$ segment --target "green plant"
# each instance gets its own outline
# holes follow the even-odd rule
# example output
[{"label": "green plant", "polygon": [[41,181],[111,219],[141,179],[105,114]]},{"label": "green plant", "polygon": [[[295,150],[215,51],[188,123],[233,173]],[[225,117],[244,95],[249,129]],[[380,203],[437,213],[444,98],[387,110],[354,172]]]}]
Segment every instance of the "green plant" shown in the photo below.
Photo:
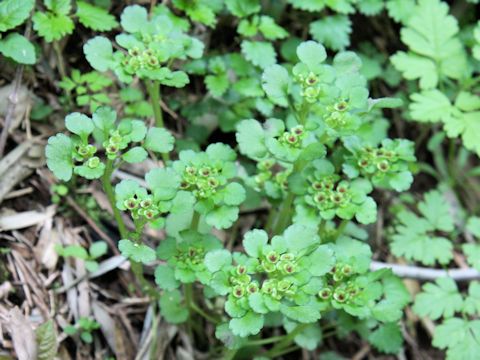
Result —
[{"label": "green plant", "polygon": [[[89,180],[100,179],[112,207],[122,240],[118,244],[121,253],[131,261],[133,271],[147,295],[159,300],[161,314],[172,323],[190,322],[193,317],[200,316],[217,325],[216,335],[230,349],[224,356],[232,358],[239,348],[256,344],[275,344],[264,355],[271,357],[290,351],[292,342],[310,349],[316,347],[327,324],[320,319],[336,312],[342,313],[346,321],[368,323],[368,331],[360,334],[382,351],[394,353],[402,346],[398,322],[410,298],[401,281],[388,270],[370,272],[371,251],[368,246],[350,235],[354,219],[363,224],[375,223],[378,207],[371,194],[374,188],[399,191],[407,190],[412,182],[413,145],[410,141],[385,139],[385,131],[377,125],[379,108],[399,106],[400,102],[392,98],[370,99],[365,78],[360,73],[361,61],[353,52],[341,52],[328,64],[325,48],[312,40],[297,46],[296,56],[299,60],[287,67],[273,65],[266,68],[261,79],[263,91],[276,108],[276,117],[262,123],[253,119],[240,121],[236,127],[238,150],[244,157],[239,164],[235,149],[223,143],[211,143],[203,151],[177,150],[178,160],[169,161],[174,145],[173,137],[163,126],[148,128],[141,120],[123,119],[118,122],[112,109],[100,106],[91,117],[78,113],[69,114],[65,120],[66,127],[73,135],[58,134],[50,138],[46,151],[48,166],[59,179],[69,181],[74,174]],[[112,69],[122,81],[131,81],[133,75],[145,80],[149,90],[162,84],[183,86],[186,82],[173,80],[186,77],[160,64],[189,55],[185,47],[198,43],[166,22],[170,37],[166,41],[156,24],[169,18],[165,15],[154,15],[149,19],[143,7],[131,6],[123,11],[121,23],[127,34],[118,35],[116,41],[130,52],[113,52],[108,39],[96,37],[84,45],[88,61],[100,71]],[[209,231],[234,227],[239,218],[240,206],[248,200],[249,192],[259,192],[271,207],[265,228],[252,230],[243,235],[243,252],[229,250]],[[124,162],[133,163],[145,161],[150,153],[154,159],[156,153],[164,154],[165,165],[146,172],[145,181],[123,180],[112,189],[111,173]],[[225,60],[217,56],[209,61],[210,75],[205,78],[210,91],[220,96],[227,82]],[[145,226],[165,229],[168,236],[155,251],[142,237]],[[285,327],[286,334],[274,339],[254,339],[268,323]],[[158,259],[162,261],[155,269],[155,281],[162,290],[160,294],[144,276],[142,267],[151,265]],[[136,61],[147,56],[159,61],[154,69]],[[135,227],[129,230],[121,212],[129,214]],[[205,299],[199,298],[199,286],[204,288]],[[149,97],[159,105],[155,90]],[[165,46],[173,41],[175,46],[168,51]],[[249,21],[263,21],[255,15]]]},{"label": "green plant", "polygon": [[85,261],[85,266],[88,271],[93,272],[97,270],[99,266],[97,259],[101,257],[107,253],[107,246],[106,242],[102,241],[98,241],[91,244],[88,251],[83,247],[79,245],[71,245],[63,247],[58,245],[55,248],[56,252],[63,257],[71,257],[83,260]]},{"label": "green plant", "polygon": [[121,50],[113,51],[112,44],[109,39],[99,36],[89,40],[84,47],[86,58],[93,68],[101,72],[112,70],[121,82],[131,83],[135,76],[144,81],[148,91],[157,126],[163,128],[163,117],[160,105],[160,85],[175,87],[184,87],[189,81],[187,74],[181,70],[171,71],[172,64],[176,59],[197,58],[201,57],[204,45],[201,41],[184,33],[182,25],[172,20],[167,13],[161,11],[161,6],[150,17],[145,8],[138,5],[134,5],[125,8],[121,16],[121,26],[125,32],[116,36],[116,41]]},{"label": "green plant", "polygon": [[75,325],[68,325],[62,330],[68,335],[72,336],[79,333],[81,340],[87,343],[93,343],[93,338],[92,333],[96,330],[100,328],[100,324],[94,320],[87,317],[81,317]]},{"label": "green plant", "polygon": [[31,65],[36,62],[36,58],[35,49],[32,43],[24,36],[16,32],[10,32],[3,38],[5,32],[15,29],[26,21],[35,5],[35,0],[5,0],[0,3],[0,53],[18,63]]},{"label": "green plant", "polygon": [[112,80],[109,78],[95,71],[82,74],[79,70],[73,69],[71,73],[71,77],[65,77],[59,82],[59,86],[69,94],[68,97],[64,97],[63,100],[66,104],[68,102],[71,96],[75,97],[75,103],[80,107],[88,106],[90,112],[94,112],[98,107],[111,104],[111,99],[105,93],[108,87],[112,85]]}]

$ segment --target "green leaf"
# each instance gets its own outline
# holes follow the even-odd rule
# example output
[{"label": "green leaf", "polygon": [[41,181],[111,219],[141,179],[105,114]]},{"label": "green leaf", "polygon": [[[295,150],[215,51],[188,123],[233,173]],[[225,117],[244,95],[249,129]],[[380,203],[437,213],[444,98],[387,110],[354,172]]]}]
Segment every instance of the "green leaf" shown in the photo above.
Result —
[{"label": "green leaf", "polygon": [[456,19],[448,13],[449,9],[447,3],[439,0],[420,0],[417,6],[411,10],[411,16],[406,27],[401,29],[401,39],[411,50],[407,53],[400,51],[390,58],[393,64],[408,80],[420,79],[420,88],[429,89],[436,87],[440,78],[445,77],[460,79],[465,75],[467,67],[465,54],[461,42],[456,36],[458,32],[458,25]]},{"label": "green leaf", "polygon": [[261,32],[266,39],[271,40],[283,39],[288,36],[288,32],[280,26],[276,24],[274,19],[269,16],[260,16],[260,23],[258,27],[259,31]]},{"label": "green leaf", "polygon": [[214,227],[218,229],[226,229],[232,226],[232,225],[238,218],[239,209],[235,206],[222,206],[217,208],[216,208],[207,213],[205,220],[207,224]]},{"label": "green leaf", "polygon": [[397,256],[403,256],[408,259],[419,261],[426,265],[433,265],[437,261],[442,264],[448,264],[453,257],[452,252],[453,248],[451,242],[446,238],[438,236],[431,236],[426,233],[417,231],[417,228],[399,227],[396,234],[392,237],[391,251]]},{"label": "green leaf", "polygon": [[56,247],[56,250],[59,255],[63,257],[72,257],[84,260],[88,259],[88,254],[86,249],[79,245],[71,245],[64,247],[58,246],[60,247]]},{"label": "green leaf", "polygon": [[415,93],[410,96],[412,101],[409,106],[409,110],[411,115],[414,120],[422,122],[437,122],[444,118],[447,115],[451,113],[453,108],[448,97],[438,90],[434,89],[435,90],[427,90],[420,93]]},{"label": "green leaf", "polygon": [[420,261],[426,265],[432,265],[437,261],[443,264],[447,264],[452,259],[453,255],[452,251],[453,247],[449,239],[442,236],[437,236],[433,231],[437,230],[445,232],[450,232],[454,230],[454,225],[450,208],[448,203],[440,192],[435,189],[425,194],[424,200],[418,204],[418,208],[423,217],[419,217],[413,213],[407,210],[400,211],[397,216],[400,223],[396,228],[396,232],[392,237],[391,251],[397,256],[403,256],[409,259]]},{"label": "green leaf", "polygon": [[57,178],[64,181],[68,181],[71,179],[73,171],[73,166],[72,153],[74,148],[72,140],[67,136],[63,134],[58,134],[49,138],[48,141],[45,152],[47,160],[47,165]]},{"label": "green leaf", "polygon": [[147,11],[144,7],[137,5],[133,5],[125,8],[121,15],[121,26],[126,32],[133,33],[141,32],[148,23],[148,15]]},{"label": "green leaf", "polygon": [[148,155],[147,151],[143,148],[139,146],[132,148],[122,155],[122,159],[127,162],[130,163],[138,163],[144,161],[148,156]]},{"label": "green leaf", "polygon": [[227,73],[220,73],[222,74],[213,75],[209,75],[205,77],[205,84],[209,92],[215,97],[221,97],[227,90],[230,84]]},{"label": "green leaf", "polygon": [[32,18],[33,22],[33,27],[38,33],[42,37],[48,42],[57,41],[61,39],[65,36],[73,33],[74,28],[74,24],[70,17],[64,14],[55,14],[50,12],[44,13],[40,12],[36,12]]},{"label": "green leaf", "polygon": [[317,276],[323,276],[331,270],[335,264],[334,250],[328,245],[321,245],[308,257],[311,263],[308,269],[312,275]]},{"label": "green leaf", "polygon": [[319,238],[317,234],[317,229],[309,227],[304,226],[299,224],[292,224],[285,230],[283,236],[285,239],[288,248],[294,252],[297,252],[305,249],[310,246],[315,244],[319,244]]},{"label": "green leaf", "polygon": [[352,30],[351,26],[351,22],[347,16],[343,15],[335,15],[333,16],[329,16],[317,21],[310,23],[310,33],[315,40],[329,48],[336,51],[343,50],[350,45],[350,39],[349,37]]},{"label": "green leaf", "polygon": [[454,316],[455,312],[460,311],[463,307],[463,301],[462,297],[459,293],[455,281],[450,278],[438,278],[435,283],[428,283],[423,286],[422,293],[418,294],[416,297],[413,309],[419,316],[429,316],[432,320],[436,320],[443,316],[443,317],[448,318]]},{"label": "green leaf", "polygon": [[[302,328],[303,329],[299,334],[295,336],[294,340],[297,345],[310,351],[313,351],[321,344],[323,335],[322,334],[322,330],[318,324],[310,324]],[[284,326],[287,331],[287,333],[291,333],[298,325],[298,323],[288,320],[286,317],[284,320]],[[323,355],[325,353],[322,353],[322,360],[324,360]]]},{"label": "green leaf", "polygon": [[155,270],[155,281],[160,288],[166,290],[173,290],[179,287],[180,284],[175,277],[175,270],[169,266],[164,264],[158,266]]},{"label": "green leaf", "polygon": [[230,265],[232,261],[232,257],[231,253],[227,250],[223,249],[217,249],[219,250],[214,250],[207,253],[204,261],[205,265],[209,271],[213,273],[219,271],[224,267]]},{"label": "green leaf", "polygon": [[478,341],[480,337],[480,320],[474,320],[470,321],[466,319],[455,318],[445,320],[441,325],[436,327],[433,339],[433,345],[441,349],[448,348],[447,355],[447,359],[452,360],[476,360],[480,351],[480,345]]},{"label": "green leaf", "polygon": [[414,0],[387,0],[385,4],[390,18],[394,19],[394,21],[406,24],[412,14],[412,9],[416,5]]},{"label": "green leaf", "polygon": [[140,195],[142,192],[146,194],[145,189],[142,188],[138,182],[134,180],[127,179],[123,180],[115,186],[115,191],[116,207],[121,210],[125,210],[127,209],[124,203],[127,200],[135,196],[136,195]]},{"label": "green leaf", "polygon": [[116,112],[111,107],[103,106],[96,109],[92,116],[93,124],[94,122],[95,127],[101,131],[105,140],[108,137],[109,133],[114,127],[117,116]]},{"label": "green leaf", "polygon": [[239,145],[240,152],[243,154],[255,159],[263,158],[267,153],[267,149],[265,145],[265,132],[261,124],[257,121],[253,119],[248,119],[240,122],[237,126],[236,139]]},{"label": "green leaf", "polygon": [[5,32],[18,26],[22,24],[29,16],[35,4],[35,0],[4,0],[0,2],[0,32]]},{"label": "green leaf", "polygon": [[89,248],[90,257],[94,259],[96,259],[106,254],[108,250],[107,242],[103,241],[96,241],[91,244]]},{"label": "green leaf", "polygon": [[93,68],[99,71],[106,71],[111,68],[114,61],[113,56],[113,50],[111,42],[107,38],[99,36],[97,36],[91,39],[84,45],[83,49],[87,60]]},{"label": "green leaf", "polygon": [[246,337],[250,335],[255,335],[259,333],[263,327],[264,323],[264,317],[253,312],[247,312],[247,314],[240,318],[235,318],[231,319],[229,323],[229,327],[232,331],[233,334],[242,337]]},{"label": "green leaf", "polygon": [[77,10],[76,14],[78,17],[80,23],[89,28],[93,30],[100,31],[107,31],[112,29],[119,25],[117,21],[116,21],[114,16],[108,13],[108,11],[102,8],[95,6],[83,1],[77,1]]},{"label": "green leaf", "polygon": [[327,56],[325,48],[320,44],[314,41],[308,41],[306,42],[302,42],[297,48],[296,52],[298,57],[300,61],[307,65],[310,69],[314,69],[314,68],[325,60]]},{"label": "green leaf", "polygon": [[92,168],[86,165],[76,166],[74,168],[74,173],[89,180],[96,179],[100,178],[104,173],[105,168],[105,164],[103,163],[99,163],[98,167]]},{"label": "green leaf", "polygon": [[123,256],[136,262],[140,262],[146,264],[150,263],[156,259],[156,251],[146,245],[142,244],[138,244],[126,239],[121,239],[118,244],[119,249]]},{"label": "green leaf", "polygon": [[426,193],[423,201],[419,203],[418,208],[421,213],[430,223],[433,227],[441,231],[450,232],[454,230],[454,223],[452,215],[449,204],[443,194],[438,191],[431,191]]},{"label": "green leaf", "polygon": [[161,200],[171,200],[176,194],[180,185],[180,176],[173,170],[169,168],[155,168],[147,173],[145,176],[145,179],[149,187],[153,192],[156,199]]},{"label": "green leaf", "polygon": [[49,10],[54,13],[59,14],[67,15],[71,10],[71,0],[45,0],[44,3],[48,10]]},{"label": "green leaf", "polygon": [[381,325],[374,331],[369,335],[368,340],[374,347],[383,352],[393,354],[398,353],[402,347],[403,343],[403,337],[399,325],[395,323],[388,323]]},{"label": "green leaf", "polygon": [[268,239],[268,234],[263,230],[258,229],[254,229],[244,234],[243,245],[245,250],[248,255],[255,258],[259,258],[263,251],[263,246],[267,245]]},{"label": "green leaf", "polygon": [[94,124],[92,120],[87,116],[77,112],[75,112],[70,114],[65,117],[65,125],[68,130],[74,134],[81,136],[82,140],[86,141],[89,135],[93,132],[94,128]]},{"label": "green leaf", "polygon": [[244,40],[241,44],[241,50],[246,59],[254,65],[264,69],[276,63],[276,54],[272,44],[267,42],[255,41],[250,41]]},{"label": "green leaf", "polygon": [[463,251],[466,256],[468,264],[473,267],[479,271],[480,271],[480,244],[464,244],[463,243],[462,248]]},{"label": "green leaf", "polygon": [[164,128],[159,128],[153,127],[148,130],[145,140],[144,145],[146,149],[154,151],[154,152],[167,153],[173,150],[174,144],[175,139],[174,138],[169,131]]},{"label": "green leaf", "polygon": [[223,201],[228,205],[239,205],[244,201],[246,197],[246,193],[244,187],[238,183],[234,182],[227,184],[227,186],[222,190],[223,196]]},{"label": "green leaf", "polygon": [[160,311],[161,315],[165,318],[167,322],[175,324],[183,323],[187,320],[189,316],[189,312],[186,306],[182,305],[182,298],[181,293],[177,290],[172,290],[174,291],[164,292],[160,298]]},{"label": "green leaf", "polygon": [[358,8],[360,12],[368,16],[371,16],[379,14],[382,10],[384,6],[384,4],[383,0],[364,0],[358,3]]},{"label": "green leaf", "polygon": [[0,40],[0,52],[5,56],[13,59],[16,63],[31,65],[35,63],[36,61],[35,49],[32,43],[22,35],[15,33],[9,33],[5,38]]},{"label": "green leaf", "polygon": [[469,150],[474,151],[480,157],[480,142],[477,141],[480,134],[480,123],[478,119],[480,115],[480,111],[476,111],[474,112],[462,113],[458,113],[454,116],[444,119],[445,127],[446,132],[448,137],[455,138],[461,135],[462,141],[465,148]]},{"label": "green leaf", "polygon": [[473,217],[468,218],[467,225],[467,230],[471,232],[475,237],[480,238],[480,217],[475,216],[471,216]]},{"label": "green leaf", "polygon": [[473,315],[480,313],[480,283],[476,281],[469,283],[468,291],[468,295],[465,300],[464,302],[464,306],[463,310],[466,314]]},{"label": "green leaf", "polygon": [[289,76],[287,70],[283,67],[279,65],[273,65],[266,68],[262,76],[262,87],[265,92],[270,100],[275,104],[284,107],[288,107],[288,96],[290,85],[290,81]]},{"label": "green leaf", "polygon": [[225,4],[227,8],[231,13],[237,17],[245,17],[252,14],[259,12],[261,8],[260,1],[258,0],[225,0]]},{"label": "green leaf", "polygon": [[317,321],[321,318],[320,312],[317,306],[311,304],[296,306],[289,306],[282,303],[280,310],[283,314],[293,320],[297,321],[301,323],[313,323]]},{"label": "green leaf", "polygon": [[57,350],[58,346],[57,337],[53,320],[48,320],[48,321],[39,326],[35,331],[37,348],[37,360],[53,360],[57,354]]}]

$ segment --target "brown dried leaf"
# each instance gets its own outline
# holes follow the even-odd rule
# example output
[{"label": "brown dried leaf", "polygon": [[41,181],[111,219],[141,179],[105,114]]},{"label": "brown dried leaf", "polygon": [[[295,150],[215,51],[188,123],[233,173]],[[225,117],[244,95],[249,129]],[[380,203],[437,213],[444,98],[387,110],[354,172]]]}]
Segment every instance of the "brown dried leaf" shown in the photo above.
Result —
[{"label": "brown dried leaf", "polygon": [[16,353],[18,360],[29,360],[36,359],[37,353],[36,336],[30,323],[21,312],[17,306],[8,312],[5,324],[9,332],[12,339],[14,349]]}]

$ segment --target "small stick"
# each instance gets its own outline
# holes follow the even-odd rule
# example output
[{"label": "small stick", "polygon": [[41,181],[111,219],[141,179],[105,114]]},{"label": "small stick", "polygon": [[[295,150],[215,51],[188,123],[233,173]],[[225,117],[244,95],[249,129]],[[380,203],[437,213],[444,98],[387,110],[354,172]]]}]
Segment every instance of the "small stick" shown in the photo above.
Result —
[{"label": "small stick", "polygon": [[443,270],[406,265],[392,264],[375,261],[371,261],[370,269],[373,271],[385,268],[391,268],[394,274],[400,277],[421,280],[434,280],[441,277],[449,277],[456,281],[468,281],[480,279],[480,272],[472,268]]},{"label": "small stick", "polygon": [[9,130],[14,117],[15,109],[18,102],[18,94],[21,83],[21,80],[23,75],[24,65],[19,65],[16,70],[13,89],[11,93],[8,98],[9,102],[5,119],[4,127],[0,136],[0,158],[2,158],[4,153],[5,148]]}]

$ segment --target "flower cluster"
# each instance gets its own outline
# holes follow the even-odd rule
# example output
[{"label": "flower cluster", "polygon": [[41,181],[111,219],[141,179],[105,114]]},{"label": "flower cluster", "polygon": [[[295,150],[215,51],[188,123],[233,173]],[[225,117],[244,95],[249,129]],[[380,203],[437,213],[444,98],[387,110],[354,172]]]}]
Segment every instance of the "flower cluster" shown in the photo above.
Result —
[{"label": "flower cluster", "polygon": [[394,140],[386,139],[377,147],[373,147],[368,145],[364,145],[358,137],[350,137],[344,140],[345,147],[351,152],[352,156],[347,156],[343,168],[344,172],[352,179],[361,175],[371,180],[373,186],[401,191],[408,189],[412,182],[413,178],[409,169],[410,164],[416,160],[414,153],[413,143],[407,140],[399,139]]}]

